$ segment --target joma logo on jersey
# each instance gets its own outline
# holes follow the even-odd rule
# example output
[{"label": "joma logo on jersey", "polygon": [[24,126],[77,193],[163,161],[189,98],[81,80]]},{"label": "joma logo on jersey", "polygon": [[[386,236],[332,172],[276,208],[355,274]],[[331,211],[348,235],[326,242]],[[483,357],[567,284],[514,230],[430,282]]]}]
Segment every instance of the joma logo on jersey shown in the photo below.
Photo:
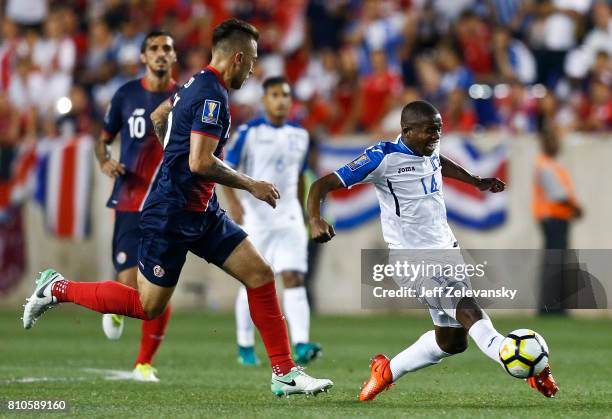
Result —
[{"label": "joma logo on jersey", "polygon": [[406,167],[402,167],[398,169],[398,174],[409,172],[412,172],[416,170],[414,166],[410,166]]},{"label": "joma logo on jersey", "polygon": [[216,124],[218,120],[220,109],[220,102],[218,101],[206,99],[203,107],[202,122],[212,124]]}]

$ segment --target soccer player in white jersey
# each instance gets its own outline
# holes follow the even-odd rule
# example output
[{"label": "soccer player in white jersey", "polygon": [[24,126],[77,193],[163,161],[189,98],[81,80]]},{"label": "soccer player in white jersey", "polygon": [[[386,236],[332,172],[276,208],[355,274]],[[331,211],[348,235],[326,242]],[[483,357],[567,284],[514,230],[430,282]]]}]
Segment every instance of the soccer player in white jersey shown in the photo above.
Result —
[{"label": "soccer player in white jersey", "polygon": [[[439,144],[442,126],[441,116],[435,107],[425,101],[416,101],[405,105],[401,117],[401,134],[392,142],[383,141],[367,149],[362,155],[333,173],[318,179],[311,187],[308,199],[308,215],[313,239],[319,242],[328,242],[335,234],[334,229],[320,217],[320,206],[328,192],[360,183],[374,183],[380,204],[383,235],[390,249],[452,249],[457,247],[457,242],[447,222],[442,190],[442,175],[470,184],[483,191],[502,192],[506,184],[495,178],[481,178],[472,174],[439,153]],[[451,305],[436,309],[429,303],[434,329],[425,333],[413,344],[390,360],[382,354],[375,355],[370,365],[370,377],[363,385],[358,399],[364,401],[371,400],[407,373],[438,363],[445,357],[463,352],[467,347],[467,335],[471,336],[481,351],[494,361],[499,363],[499,347],[504,337],[494,327],[490,319],[472,298],[465,297],[453,301]],[[558,389],[548,366],[538,376],[528,379],[529,384],[547,397],[553,397]],[[450,278],[438,278],[453,285],[459,282]]]},{"label": "soccer player in white jersey", "polygon": [[[272,266],[276,275],[281,277],[284,285],[283,300],[284,313],[288,322],[292,342],[295,348],[295,361],[304,364],[316,358],[321,352],[321,345],[309,341],[310,323],[310,309],[304,285],[304,275],[307,271],[307,234],[304,223],[303,199],[304,189],[303,173],[305,169],[309,143],[309,133],[297,124],[286,121],[291,103],[291,89],[287,80],[281,76],[267,78],[263,84],[264,93],[263,100],[265,115],[239,127],[224,162],[250,176],[276,184],[281,196],[275,209],[259,202],[246,194],[240,200],[233,188],[223,187],[231,217],[248,233],[255,246]],[[254,350],[254,326],[250,316],[246,288],[242,285],[237,296],[235,310],[237,328],[238,360],[242,365],[257,365],[259,361]]]}]

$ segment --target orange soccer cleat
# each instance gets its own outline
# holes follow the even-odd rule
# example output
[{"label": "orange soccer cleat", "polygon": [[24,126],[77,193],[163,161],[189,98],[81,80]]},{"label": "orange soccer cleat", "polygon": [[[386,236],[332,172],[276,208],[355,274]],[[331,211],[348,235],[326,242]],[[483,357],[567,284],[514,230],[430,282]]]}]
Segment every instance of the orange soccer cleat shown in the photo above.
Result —
[{"label": "orange soccer cleat", "polygon": [[554,378],[551,373],[550,367],[547,365],[538,375],[526,379],[527,383],[533,388],[540,392],[546,397],[551,398],[555,396],[559,389]]},{"label": "orange soccer cleat", "polygon": [[385,355],[379,354],[371,358],[370,369],[370,376],[368,380],[363,383],[359,396],[359,401],[367,401],[372,400],[381,392],[393,386],[393,379],[390,367],[390,360]]}]

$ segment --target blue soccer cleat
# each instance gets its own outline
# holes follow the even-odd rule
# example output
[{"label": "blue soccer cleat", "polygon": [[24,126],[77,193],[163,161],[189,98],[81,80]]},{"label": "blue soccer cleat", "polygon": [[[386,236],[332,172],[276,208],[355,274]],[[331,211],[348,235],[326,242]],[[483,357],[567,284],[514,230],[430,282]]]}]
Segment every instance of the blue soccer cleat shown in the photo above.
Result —
[{"label": "blue soccer cleat", "polygon": [[238,361],[241,365],[246,366],[257,366],[261,364],[261,362],[257,356],[255,352],[254,346],[242,347],[244,346],[238,346]]},{"label": "blue soccer cleat", "polygon": [[320,344],[316,343],[299,343],[295,345],[295,354],[294,359],[296,363],[301,364],[306,364],[314,360],[322,355],[322,348]]}]

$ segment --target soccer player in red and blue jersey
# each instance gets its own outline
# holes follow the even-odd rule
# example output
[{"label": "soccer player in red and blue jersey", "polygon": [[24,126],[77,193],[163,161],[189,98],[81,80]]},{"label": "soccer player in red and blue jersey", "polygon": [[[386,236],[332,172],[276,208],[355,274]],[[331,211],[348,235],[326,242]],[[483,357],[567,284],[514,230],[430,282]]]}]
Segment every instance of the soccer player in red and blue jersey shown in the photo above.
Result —
[{"label": "soccer player in red and blue jersey", "polygon": [[[166,32],[156,31],[148,34],[143,41],[141,48],[141,60],[146,68],[144,77],[128,82],[119,88],[113,97],[105,115],[103,130],[96,144],[96,155],[103,173],[115,180],[114,187],[106,206],[115,209],[115,221],[113,234],[112,255],[118,282],[137,289],[137,274],[138,246],[141,235],[139,224],[142,209],[147,196],[156,185],[163,154],[163,149],[155,134],[149,115],[176,91],[176,84],[171,76],[172,67],[176,60],[173,38]],[[161,342],[170,314],[170,304],[163,313],[155,319],[143,321],[140,349],[133,371],[135,379],[141,381],[159,381],[152,366],[152,360]],[[119,339],[123,329],[123,316],[112,314],[103,314],[103,329],[109,339]],[[113,141],[120,133],[120,156],[118,161],[112,158],[109,146]]]},{"label": "soccer player in red and blue jersey", "polygon": [[218,266],[246,286],[251,317],[263,340],[272,368],[271,391],[278,396],[292,394],[316,394],[334,385],[330,380],[313,378],[296,366],[291,358],[288,331],[277,299],[273,271],[254,247],[244,231],[228,217],[219,205],[214,189],[216,183],[245,190],[274,207],[280,196],[274,184],[256,180],[233,170],[223,162],[223,148],[229,136],[230,118],[228,99],[229,89],[239,89],[252,72],[257,56],[258,30],[251,25],[237,19],[230,19],[217,26],[213,33],[212,59],[210,65],[194,76],[174,95],[172,103],[164,102],[151,115],[156,132],[164,143],[164,154],[159,182],[145,202],[140,223],[142,234],[139,247],[137,290],[115,282],[92,283],[67,281],[56,271],[49,269],[41,273],[36,282],[36,288],[25,307],[23,320],[25,329],[29,329],[46,310],[61,302],[72,302],[103,313],[114,313],[147,320],[155,318],[164,312],[176,285],[188,251]]}]

